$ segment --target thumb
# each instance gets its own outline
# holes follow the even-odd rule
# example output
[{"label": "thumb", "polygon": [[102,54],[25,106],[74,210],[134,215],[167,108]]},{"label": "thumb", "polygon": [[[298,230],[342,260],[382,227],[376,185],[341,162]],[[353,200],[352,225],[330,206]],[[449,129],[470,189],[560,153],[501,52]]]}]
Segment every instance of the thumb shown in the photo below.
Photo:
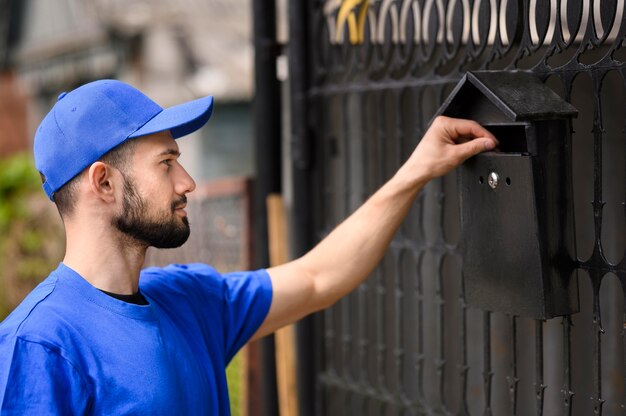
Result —
[{"label": "thumb", "polygon": [[483,138],[477,138],[461,144],[458,144],[457,147],[464,161],[465,160],[473,156],[485,151],[493,150],[496,146],[496,142],[490,138],[485,137]]}]

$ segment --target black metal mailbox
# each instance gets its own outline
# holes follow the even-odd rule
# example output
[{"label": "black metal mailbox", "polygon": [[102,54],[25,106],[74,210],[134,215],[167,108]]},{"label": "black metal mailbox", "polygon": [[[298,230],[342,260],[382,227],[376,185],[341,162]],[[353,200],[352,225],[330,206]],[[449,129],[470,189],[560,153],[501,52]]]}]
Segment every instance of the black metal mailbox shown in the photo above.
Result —
[{"label": "black metal mailbox", "polygon": [[571,117],[577,116],[577,110],[530,73],[485,71],[467,73],[442,105],[439,114],[476,120],[492,132],[501,143],[496,151],[484,153],[468,160],[459,170],[461,213],[463,269],[467,304],[485,309],[541,319],[578,312],[578,284],[574,260],[576,256],[572,194],[571,153]]}]

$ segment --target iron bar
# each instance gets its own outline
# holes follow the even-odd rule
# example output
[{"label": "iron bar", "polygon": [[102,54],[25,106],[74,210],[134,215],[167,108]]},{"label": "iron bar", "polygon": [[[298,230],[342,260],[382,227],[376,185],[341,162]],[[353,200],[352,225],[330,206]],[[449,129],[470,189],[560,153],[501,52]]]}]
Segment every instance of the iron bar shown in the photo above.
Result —
[{"label": "iron bar", "polygon": [[483,378],[484,398],[485,402],[483,416],[492,416],[492,404],[491,400],[492,396],[492,381],[493,373],[491,367],[491,312],[485,310],[483,313]]},{"label": "iron bar", "polygon": [[564,384],[561,391],[563,398],[563,414],[566,416],[572,416],[572,399],[575,393],[572,391],[571,368],[571,330],[572,324],[570,315],[562,318],[563,334],[563,361],[564,375],[563,373]]},{"label": "iron bar", "polygon": [[511,353],[510,374],[507,378],[508,387],[511,406],[511,415],[517,415],[517,407],[518,385],[519,382],[517,366],[518,361],[517,350],[517,316],[510,314],[509,318],[511,326],[511,342],[510,347]]},{"label": "iron bar", "polygon": [[[289,51],[288,56],[291,125],[290,140],[294,147],[292,151],[295,157],[291,158],[293,205],[289,214],[291,228],[299,231],[290,235],[291,252],[295,258],[306,253],[315,241],[312,215],[311,155],[310,124],[312,116],[307,95],[310,86],[309,61],[309,15],[313,7],[305,2],[287,2],[288,16]],[[313,317],[302,319],[296,326],[297,362],[297,377],[299,406],[298,411],[300,416],[308,416],[319,414],[320,410],[315,399],[315,375],[323,367],[314,350],[315,331]]]},{"label": "iron bar", "polygon": [[416,291],[417,313],[417,346],[415,354],[417,383],[417,395],[421,402],[425,402],[424,386],[425,382],[424,367],[425,354],[424,353],[424,338],[425,334],[424,327],[424,295],[423,282],[421,270],[423,260],[423,256],[421,253],[418,258],[418,263],[416,269]]},{"label": "iron bar", "polygon": [[460,332],[461,352],[461,363],[459,367],[459,371],[461,378],[461,404],[460,415],[465,416],[469,415],[468,396],[468,377],[469,367],[468,358],[467,319],[467,306],[465,299],[464,279],[461,277],[461,290],[459,298],[459,302],[461,309],[461,328]]},{"label": "iron bar", "polygon": [[[348,383],[354,383],[354,379],[350,373],[349,367],[351,352],[355,350],[354,339],[351,321],[350,304],[352,300],[352,295],[339,301],[338,309],[340,313],[342,338],[341,339],[341,374]],[[350,152],[349,115],[347,111],[343,113],[341,125],[342,129],[341,139],[343,142],[341,155],[343,174],[342,194],[343,218],[351,215],[350,192],[352,158],[354,155]],[[342,403],[343,407],[338,413],[345,414],[350,413],[350,401],[352,395],[348,391]],[[342,108],[348,108],[349,95],[343,95],[341,98]]]},{"label": "iron bar", "polygon": [[593,310],[592,315],[594,332],[593,357],[593,386],[594,390],[591,399],[593,403],[594,415],[602,415],[602,410],[604,401],[602,397],[602,357],[601,353],[602,345],[602,336],[604,332],[602,325],[600,305],[600,284],[601,276],[597,275],[592,276],[593,292]]},{"label": "iron bar", "polygon": [[544,352],[543,333],[544,321],[540,320],[535,320],[535,385],[536,413],[538,416],[543,415],[545,390],[547,386],[544,383]]},{"label": "iron bar", "polygon": [[436,369],[439,399],[442,409],[446,410],[446,403],[444,391],[445,383],[445,376],[444,371],[446,362],[445,357],[445,333],[444,335],[445,315],[444,307],[445,305],[443,283],[443,275],[442,271],[443,257],[438,255],[435,260],[437,266],[435,294],[436,316],[436,323],[437,355],[435,358],[435,365]]},{"label": "iron bar", "polygon": [[[281,193],[281,171],[280,167],[281,143],[281,113],[280,86],[276,76],[276,59],[278,47],[276,37],[275,0],[254,0],[252,4],[253,10],[254,58],[256,94],[253,105],[254,113],[255,155],[256,181],[254,187],[254,224],[255,234],[253,255],[255,268],[268,267],[269,263],[266,197],[272,193]],[[262,399],[261,406],[264,414],[270,415],[278,412],[278,403],[276,389],[275,353],[273,335],[261,339],[261,370],[264,379],[260,386]]]}]

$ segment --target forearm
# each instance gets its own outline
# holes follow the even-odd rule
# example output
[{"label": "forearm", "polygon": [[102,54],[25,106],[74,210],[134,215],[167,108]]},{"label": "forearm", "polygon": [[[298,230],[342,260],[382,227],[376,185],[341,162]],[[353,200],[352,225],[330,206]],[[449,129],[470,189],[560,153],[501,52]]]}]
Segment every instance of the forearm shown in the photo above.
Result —
[{"label": "forearm", "polygon": [[382,259],[391,241],[407,214],[416,196],[428,180],[426,173],[417,177],[413,174],[410,182],[401,170],[371,197],[356,211],[343,222],[312,250],[300,259],[300,266],[307,278],[312,280],[312,309],[318,310],[331,305],[351,291],[367,278]]},{"label": "forearm", "polygon": [[372,271],[380,261],[416,196],[426,182],[426,177],[410,180],[399,172],[356,211],[338,226],[314,248],[301,258],[268,270],[272,280],[274,294],[270,311],[267,319],[253,338],[258,338],[302,317],[331,305],[359,285]]}]

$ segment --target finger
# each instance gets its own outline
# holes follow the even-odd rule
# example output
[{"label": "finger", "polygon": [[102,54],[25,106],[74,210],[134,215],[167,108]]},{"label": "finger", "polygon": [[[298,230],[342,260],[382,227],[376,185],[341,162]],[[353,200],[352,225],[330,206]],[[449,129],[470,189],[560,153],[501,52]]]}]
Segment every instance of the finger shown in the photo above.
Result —
[{"label": "finger", "polygon": [[464,143],[459,144],[455,147],[459,153],[463,161],[467,160],[469,158],[482,152],[492,150],[496,147],[496,143],[492,137],[480,137]]},{"label": "finger", "polygon": [[452,139],[455,140],[469,137],[474,138],[483,137],[492,139],[497,146],[498,141],[493,134],[476,122],[472,120],[450,118],[447,120],[446,127]]},{"label": "finger", "polygon": [[476,140],[481,139],[484,146],[484,151],[489,151],[495,149],[499,144],[499,142],[495,139],[491,137],[479,137],[477,138],[471,137],[467,138],[465,138],[458,140],[454,143],[458,146],[458,145],[468,143]]}]

